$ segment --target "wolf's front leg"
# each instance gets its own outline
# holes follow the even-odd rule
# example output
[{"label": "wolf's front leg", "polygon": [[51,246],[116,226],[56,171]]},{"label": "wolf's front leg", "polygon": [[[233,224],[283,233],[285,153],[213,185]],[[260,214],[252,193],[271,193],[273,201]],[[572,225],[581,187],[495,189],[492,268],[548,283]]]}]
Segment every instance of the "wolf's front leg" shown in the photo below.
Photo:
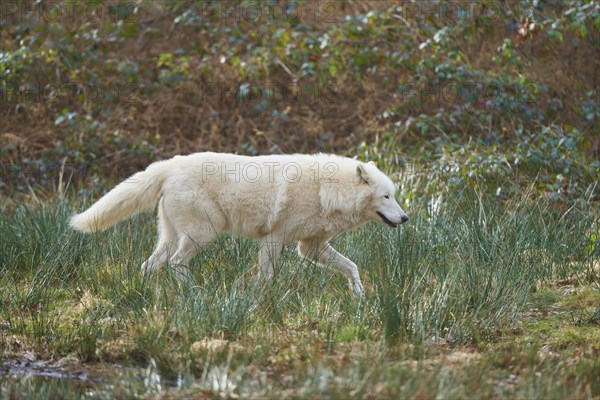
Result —
[{"label": "wolf's front leg", "polygon": [[359,297],[364,297],[364,289],[359,274],[357,265],[337,251],[327,243],[320,255],[319,260],[322,263],[330,266],[340,271],[347,276],[351,290]]},{"label": "wolf's front leg", "polygon": [[328,243],[323,246],[320,246],[318,241],[304,240],[299,242],[298,249],[299,254],[305,257],[316,261],[320,264],[331,267],[343,273],[348,278],[350,287],[354,294],[360,297],[364,297],[364,289],[358,272],[358,268],[356,264],[338,252],[332,247]]}]

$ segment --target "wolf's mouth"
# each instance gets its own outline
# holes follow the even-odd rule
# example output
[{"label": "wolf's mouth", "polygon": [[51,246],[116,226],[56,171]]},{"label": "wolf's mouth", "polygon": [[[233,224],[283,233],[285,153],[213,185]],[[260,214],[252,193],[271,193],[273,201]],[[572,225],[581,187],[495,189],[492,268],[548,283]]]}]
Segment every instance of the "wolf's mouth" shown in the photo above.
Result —
[{"label": "wolf's mouth", "polygon": [[383,221],[384,222],[389,226],[393,228],[396,228],[398,225],[398,223],[395,223],[389,220],[385,215],[378,211],[376,212]]}]

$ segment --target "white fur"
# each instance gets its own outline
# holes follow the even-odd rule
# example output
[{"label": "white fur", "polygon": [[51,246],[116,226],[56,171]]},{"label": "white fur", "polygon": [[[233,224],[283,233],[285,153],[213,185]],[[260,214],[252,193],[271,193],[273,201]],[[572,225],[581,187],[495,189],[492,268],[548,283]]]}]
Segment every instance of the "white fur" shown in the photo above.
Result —
[{"label": "white fur", "polygon": [[214,153],[197,153],[153,163],[144,171],[137,173],[118,185],[87,210],[71,219],[70,223],[73,228],[85,232],[102,230],[138,212],[152,210],[158,201],[159,238],[155,251],[142,266],[143,273],[154,271],[169,262],[182,281],[191,281],[191,276],[186,266],[194,255],[224,233],[259,239],[261,243],[259,258],[262,277],[268,279],[273,275],[273,269],[285,243],[297,241],[299,254],[319,263],[333,267],[346,275],[354,292],[362,295],[363,289],[356,265],[331,247],[327,242],[335,235],[371,220],[383,220],[378,211],[394,226],[409,219],[394,198],[395,188],[393,182],[372,163],[365,164],[355,160],[326,154],[308,155],[279,155],[252,157]]}]

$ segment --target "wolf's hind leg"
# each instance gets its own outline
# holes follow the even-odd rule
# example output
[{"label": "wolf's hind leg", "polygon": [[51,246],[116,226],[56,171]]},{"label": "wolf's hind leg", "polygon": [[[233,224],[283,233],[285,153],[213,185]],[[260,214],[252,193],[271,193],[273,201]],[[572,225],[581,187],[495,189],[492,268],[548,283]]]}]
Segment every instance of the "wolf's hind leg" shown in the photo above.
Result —
[{"label": "wolf's hind leg", "polygon": [[282,252],[283,248],[283,241],[269,236],[261,239],[260,245],[259,258],[260,268],[259,279],[266,280],[270,280],[274,274],[274,267]]},{"label": "wolf's hind leg", "polygon": [[163,199],[160,199],[158,207],[158,241],[155,249],[152,255],[142,264],[141,269],[143,275],[157,271],[167,262],[170,256],[175,250],[175,248],[179,240],[177,233],[164,208]]},{"label": "wolf's hind leg", "polygon": [[189,285],[193,285],[194,281],[190,271],[187,266],[190,261],[197,253],[200,249],[200,246],[195,243],[189,236],[182,236],[180,239],[177,250],[170,259],[169,263],[174,273],[177,280],[181,283]]},{"label": "wolf's hind leg", "polygon": [[192,258],[200,251],[205,248],[217,238],[217,233],[209,226],[201,226],[189,231],[189,233],[181,234],[177,249],[170,259],[169,263],[174,272],[177,279],[181,283],[192,285],[194,281],[190,272],[188,265]]},{"label": "wolf's hind leg", "polygon": [[357,265],[337,251],[327,243],[323,245],[317,241],[303,240],[298,242],[298,253],[302,256],[317,262],[322,265],[331,267],[343,273],[348,279],[351,290],[357,295],[361,297],[364,295],[364,289],[358,271]]}]

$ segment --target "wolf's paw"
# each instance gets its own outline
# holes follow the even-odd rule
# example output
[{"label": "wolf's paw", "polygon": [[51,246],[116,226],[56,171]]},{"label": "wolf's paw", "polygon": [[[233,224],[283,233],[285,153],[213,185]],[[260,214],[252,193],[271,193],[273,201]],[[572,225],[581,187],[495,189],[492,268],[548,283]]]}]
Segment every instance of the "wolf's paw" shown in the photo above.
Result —
[{"label": "wolf's paw", "polygon": [[150,269],[150,265],[148,260],[141,265],[141,272],[142,276],[146,276],[147,275],[151,272]]},{"label": "wolf's paw", "polygon": [[350,286],[353,293],[356,297],[361,299],[364,298],[364,288],[360,280],[353,280],[351,281],[350,282]]},{"label": "wolf's paw", "polygon": [[182,265],[175,265],[171,268],[173,268],[173,272],[174,276],[180,285],[190,287],[195,286],[195,281],[190,271],[186,266]]}]

